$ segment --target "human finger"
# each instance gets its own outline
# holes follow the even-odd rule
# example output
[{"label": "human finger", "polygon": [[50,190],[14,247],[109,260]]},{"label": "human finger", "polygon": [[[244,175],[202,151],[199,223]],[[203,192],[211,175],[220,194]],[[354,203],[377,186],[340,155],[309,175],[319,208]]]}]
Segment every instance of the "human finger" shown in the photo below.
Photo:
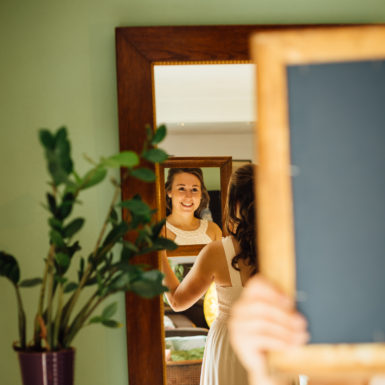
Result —
[{"label": "human finger", "polygon": [[263,299],[268,302],[270,302],[287,309],[293,309],[295,304],[294,300],[280,290],[266,278],[259,274],[248,280],[242,293],[242,297],[246,299]]},{"label": "human finger", "polygon": [[243,322],[246,320],[263,320],[282,325],[283,327],[295,330],[299,330],[306,329],[307,325],[306,319],[298,312],[276,303],[267,301],[265,298],[255,298],[251,299],[246,297],[241,297],[239,301],[234,304],[231,310],[231,317],[237,321],[235,322]]},{"label": "human finger", "polygon": [[309,335],[306,329],[292,329],[283,324],[269,321],[271,320],[261,319],[254,320],[249,319],[241,322],[234,320],[229,325],[230,333],[232,334],[232,338],[242,338],[247,342],[248,339],[252,340],[256,345],[260,344],[260,348],[265,351],[274,348],[271,346],[265,346],[259,343],[263,337],[273,338],[282,342],[282,346],[293,346],[303,344],[307,342],[309,338]]}]

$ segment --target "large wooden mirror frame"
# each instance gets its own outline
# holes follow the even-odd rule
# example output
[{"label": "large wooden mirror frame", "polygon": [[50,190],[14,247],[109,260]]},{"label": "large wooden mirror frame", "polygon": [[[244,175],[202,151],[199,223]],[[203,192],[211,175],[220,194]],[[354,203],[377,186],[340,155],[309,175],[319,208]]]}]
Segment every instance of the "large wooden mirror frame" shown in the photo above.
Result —
[{"label": "large wooden mirror frame", "polygon": [[[165,181],[164,170],[170,168],[204,168],[209,167],[218,168],[220,173],[220,187],[221,195],[220,193],[222,220],[221,227],[223,232],[225,228],[224,217],[224,212],[227,193],[227,188],[232,171],[232,157],[170,157],[169,159],[160,165],[159,181],[158,186],[160,190],[158,206],[162,218],[166,217],[166,208]],[[171,251],[167,251],[167,255],[170,257],[175,256],[196,256],[205,245],[201,244],[199,245],[193,245],[179,246],[178,249]]]},{"label": "large wooden mirror frame", "polygon": [[[154,63],[181,62],[188,64],[199,62],[216,62],[249,61],[249,36],[254,32],[287,27],[270,25],[258,26],[254,25],[234,26],[223,26],[156,27],[122,27],[116,29],[117,77],[118,95],[120,149],[140,151],[146,136],[144,126],[149,123],[154,123],[154,102],[153,67]],[[166,380],[165,373],[163,315],[163,304],[160,297],[150,300],[142,299],[128,292],[126,296],[126,320],[129,385],[164,385]],[[156,184],[140,183],[136,180],[127,182],[122,191],[122,199],[128,199],[138,192],[151,206],[156,207]],[[159,256],[154,253],[136,259],[138,263],[145,263],[159,269]]]}]

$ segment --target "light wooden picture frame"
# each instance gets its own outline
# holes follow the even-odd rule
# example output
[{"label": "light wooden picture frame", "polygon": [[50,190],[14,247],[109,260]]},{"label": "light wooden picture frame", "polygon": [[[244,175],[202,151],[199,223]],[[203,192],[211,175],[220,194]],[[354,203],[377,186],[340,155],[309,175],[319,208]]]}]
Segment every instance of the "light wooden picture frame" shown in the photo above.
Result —
[{"label": "light wooden picture frame", "polygon": [[[281,31],[256,33],[251,40],[251,53],[257,69],[257,99],[258,121],[256,145],[259,157],[257,190],[258,208],[258,242],[260,271],[293,299],[296,295],[296,256],[292,188],[290,164],[290,123],[289,116],[287,66],[298,65],[379,60],[385,60],[385,26],[352,26],[302,30]],[[312,344],[284,353],[270,353],[268,359],[270,370],[277,375],[292,377],[302,373],[315,377],[342,377],[367,378],[377,373],[385,373],[385,343],[361,343],[359,344]]]}]

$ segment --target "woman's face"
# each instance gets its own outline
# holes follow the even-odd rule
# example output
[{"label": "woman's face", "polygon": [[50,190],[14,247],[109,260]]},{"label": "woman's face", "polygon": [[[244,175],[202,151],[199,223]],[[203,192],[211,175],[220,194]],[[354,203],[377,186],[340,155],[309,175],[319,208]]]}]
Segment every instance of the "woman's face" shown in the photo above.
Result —
[{"label": "woman's face", "polygon": [[193,214],[195,210],[199,207],[201,200],[202,195],[201,188],[201,184],[199,180],[195,175],[187,173],[179,173],[174,176],[172,185],[171,190],[167,193],[168,197],[172,199],[172,212],[178,211],[188,213],[186,212],[191,212]]}]

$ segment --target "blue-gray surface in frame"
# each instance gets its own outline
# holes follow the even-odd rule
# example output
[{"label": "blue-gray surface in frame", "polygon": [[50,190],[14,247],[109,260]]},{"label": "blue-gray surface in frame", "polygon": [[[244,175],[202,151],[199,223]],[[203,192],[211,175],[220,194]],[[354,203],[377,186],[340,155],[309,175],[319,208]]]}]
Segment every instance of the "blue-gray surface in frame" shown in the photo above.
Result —
[{"label": "blue-gray surface in frame", "polygon": [[352,343],[379,342],[385,340],[385,61],[364,61],[287,67],[291,152],[292,176],[294,206],[298,308],[308,317],[312,343]]}]

